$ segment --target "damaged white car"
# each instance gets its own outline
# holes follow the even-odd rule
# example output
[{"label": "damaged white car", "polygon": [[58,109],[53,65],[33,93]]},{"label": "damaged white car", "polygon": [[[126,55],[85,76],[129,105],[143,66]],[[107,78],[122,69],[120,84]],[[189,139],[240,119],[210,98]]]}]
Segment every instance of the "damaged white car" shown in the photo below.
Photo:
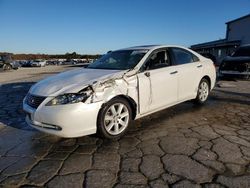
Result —
[{"label": "damaged white car", "polygon": [[63,137],[77,137],[97,133],[103,137],[111,139],[121,137],[126,131],[131,121],[182,102],[193,99],[197,103],[202,104],[207,100],[209,93],[215,84],[216,76],[215,69],[212,61],[186,48],[177,46],[159,46],[143,46],[128,48],[110,52],[105,55],[87,67],[64,72],[41,81],[32,86],[23,102],[23,109],[27,113],[26,120],[29,125],[41,131]]}]

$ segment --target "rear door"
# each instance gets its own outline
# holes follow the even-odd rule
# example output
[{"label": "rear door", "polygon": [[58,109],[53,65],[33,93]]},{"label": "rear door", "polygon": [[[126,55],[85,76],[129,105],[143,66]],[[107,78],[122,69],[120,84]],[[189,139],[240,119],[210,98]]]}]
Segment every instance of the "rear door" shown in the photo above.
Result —
[{"label": "rear door", "polygon": [[199,58],[189,51],[182,48],[180,48],[174,47],[170,49],[171,54],[174,60],[174,65],[175,65],[178,72],[178,101],[182,101],[187,100],[196,96],[199,83],[201,79],[203,66],[199,59]]}]

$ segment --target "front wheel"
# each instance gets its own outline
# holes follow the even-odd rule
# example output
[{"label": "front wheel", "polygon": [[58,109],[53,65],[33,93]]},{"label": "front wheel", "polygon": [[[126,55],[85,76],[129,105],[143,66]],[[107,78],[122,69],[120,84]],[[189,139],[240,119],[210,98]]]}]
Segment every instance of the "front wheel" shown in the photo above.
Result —
[{"label": "front wheel", "polygon": [[119,138],[124,135],[127,130],[130,123],[131,122],[132,112],[131,108],[128,102],[124,99],[119,97],[113,99],[104,105],[104,106],[100,111],[98,116],[97,125],[97,131],[100,136],[104,138],[112,139],[116,139]]},{"label": "front wheel", "polygon": [[209,83],[207,79],[203,78],[200,82],[198,88],[197,95],[195,101],[195,103],[200,104],[204,104],[208,98],[209,92],[210,92],[210,88]]}]

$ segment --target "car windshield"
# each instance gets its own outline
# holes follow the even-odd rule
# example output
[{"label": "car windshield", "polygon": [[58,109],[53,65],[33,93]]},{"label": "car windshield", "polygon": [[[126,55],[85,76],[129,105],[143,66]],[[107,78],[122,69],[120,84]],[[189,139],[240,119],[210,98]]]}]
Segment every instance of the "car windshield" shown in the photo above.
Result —
[{"label": "car windshield", "polygon": [[250,46],[246,46],[248,47],[241,47],[238,49],[237,49],[233,55],[233,57],[246,56],[250,56]]},{"label": "car windshield", "polygon": [[104,55],[99,59],[89,65],[87,68],[96,69],[105,69],[118,70],[122,70],[131,69],[135,67],[144,56],[147,52],[147,50],[120,50],[118,51],[110,52]]}]

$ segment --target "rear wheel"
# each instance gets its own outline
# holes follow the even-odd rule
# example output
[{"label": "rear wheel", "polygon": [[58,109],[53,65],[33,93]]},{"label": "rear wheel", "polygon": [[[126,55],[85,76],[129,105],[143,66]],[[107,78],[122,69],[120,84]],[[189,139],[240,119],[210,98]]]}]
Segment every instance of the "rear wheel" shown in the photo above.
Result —
[{"label": "rear wheel", "polygon": [[6,64],[3,66],[3,70],[11,70],[11,68],[12,68],[10,64]]},{"label": "rear wheel", "polygon": [[130,123],[131,122],[132,112],[131,108],[129,104],[125,99],[121,98],[115,98],[113,99],[107,103],[105,105],[100,111],[98,117],[97,124],[97,128],[98,134],[102,137],[110,139],[114,139],[119,138],[124,135],[127,130]]},{"label": "rear wheel", "polygon": [[208,97],[210,90],[210,88],[209,83],[207,79],[203,78],[200,82],[198,87],[197,96],[195,100],[196,103],[199,104],[204,104],[206,101]]}]

